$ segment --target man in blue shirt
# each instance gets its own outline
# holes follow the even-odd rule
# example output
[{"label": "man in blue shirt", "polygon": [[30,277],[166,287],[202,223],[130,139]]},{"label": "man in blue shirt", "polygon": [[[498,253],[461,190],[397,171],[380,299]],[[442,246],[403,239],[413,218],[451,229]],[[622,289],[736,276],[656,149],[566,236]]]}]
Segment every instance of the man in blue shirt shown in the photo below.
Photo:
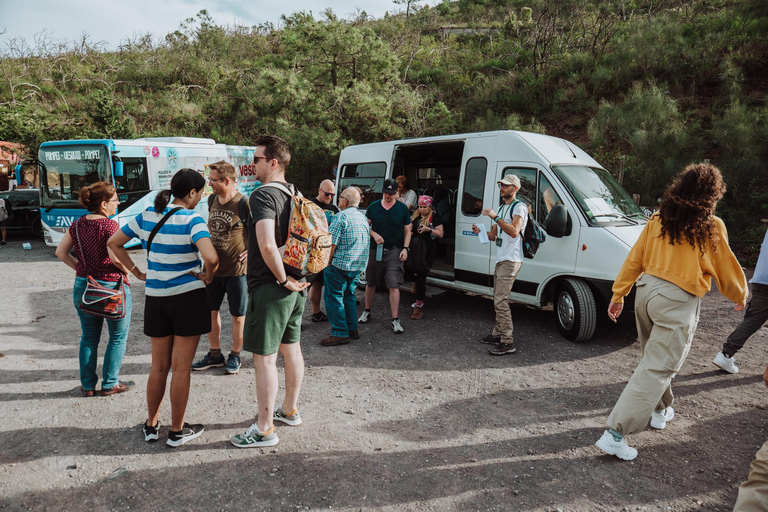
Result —
[{"label": "man in blue shirt", "polygon": [[713,360],[713,364],[727,372],[733,374],[738,372],[738,368],[734,362],[734,356],[744,345],[748,338],[764,325],[768,319],[768,231],[766,231],[753,277],[749,282],[751,286],[751,297],[746,308],[743,320],[729,336],[722,349]]},{"label": "man in blue shirt", "polygon": [[339,198],[339,207],[342,211],[334,216],[329,228],[333,244],[331,262],[324,272],[324,299],[328,318],[331,324],[331,336],[320,341],[323,346],[332,346],[346,344],[352,339],[359,339],[355,292],[361,271],[366,268],[369,252],[369,227],[367,219],[358,209],[361,194],[353,187],[349,187],[342,192]]}]

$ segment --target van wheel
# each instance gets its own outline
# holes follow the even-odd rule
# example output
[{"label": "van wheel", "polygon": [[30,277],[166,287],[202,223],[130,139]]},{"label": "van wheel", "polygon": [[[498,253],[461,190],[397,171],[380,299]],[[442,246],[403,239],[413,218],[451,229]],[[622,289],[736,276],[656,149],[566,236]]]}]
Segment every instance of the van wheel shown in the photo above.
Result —
[{"label": "van wheel", "polygon": [[567,339],[574,342],[581,342],[590,339],[595,331],[597,319],[596,303],[592,292],[587,283],[580,279],[572,278],[566,278],[558,285],[555,307],[559,332]]}]

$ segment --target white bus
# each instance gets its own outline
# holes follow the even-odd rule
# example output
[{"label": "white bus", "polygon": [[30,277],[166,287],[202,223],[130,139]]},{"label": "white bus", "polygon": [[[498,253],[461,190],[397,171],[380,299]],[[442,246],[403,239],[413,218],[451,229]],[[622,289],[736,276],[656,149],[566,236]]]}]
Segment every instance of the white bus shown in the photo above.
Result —
[{"label": "white bus", "polygon": [[[87,212],[78,200],[79,188],[100,181],[114,184],[121,202],[116,219],[121,226],[152,204],[158,191],[169,188],[172,176],[181,168],[197,169],[208,177],[210,163],[223,160],[232,164],[238,172],[237,189],[247,196],[260,184],[256,179],[253,163],[254,147],[232,146],[216,143],[213,139],[178,137],[126,140],[109,139],[53,141],[42,143],[38,155],[39,173],[38,177],[41,197],[41,218],[44,237],[47,245],[56,246],[72,222]],[[198,206],[198,211],[207,219],[207,205],[204,199]],[[206,193],[211,193],[210,186],[206,185]],[[129,245],[136,245],[139,240],[133,240]]]},{"label": "white bus", "polygon": [[479,214],[484,207],[498,209],[501,199],[496,182],[511,172],[519,177],[522,185],[517,197],[528,205],[532,215],[546,229],[548,236],[533,259],[525,259],[510,296],[512,301],[538,307],[553,303],[558,327],[562,335],[573,341],[587,340],[594,334],[598,310],[603,311],[611,297],[611,286],[620,268],[646,222],[645,216],[629,195],[602,166],[575,145],[565,140],[544,135],[513,131],[495,131],[404,140],[349,146],[342,151],[338,165],[337,190],[353,185],[361,187],[365,195],[361,208],[380,198],[384,179],[405,174],[411,187],[434,198],[433,206],[444,222],[445,236],[439,240],[439,250],[427,282],[434,285],[487,295],[493,295],[493,276],[497,249],[495,244],[482,244],[472,230],[473,223],[490,231],[490,219]]}]

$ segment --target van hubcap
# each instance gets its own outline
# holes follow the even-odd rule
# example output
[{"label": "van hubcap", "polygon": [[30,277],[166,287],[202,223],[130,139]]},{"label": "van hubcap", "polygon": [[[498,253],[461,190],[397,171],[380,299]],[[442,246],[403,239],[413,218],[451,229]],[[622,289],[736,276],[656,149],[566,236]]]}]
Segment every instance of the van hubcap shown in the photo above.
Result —
[{"label": "van hubcap", "polygon": [[558,319],[562,327],[567,330],[571,329],[575,322],[575,310],[572,297],[566,292],[561,292],[558,298],[558,306],[557,310],[558,314]]}]

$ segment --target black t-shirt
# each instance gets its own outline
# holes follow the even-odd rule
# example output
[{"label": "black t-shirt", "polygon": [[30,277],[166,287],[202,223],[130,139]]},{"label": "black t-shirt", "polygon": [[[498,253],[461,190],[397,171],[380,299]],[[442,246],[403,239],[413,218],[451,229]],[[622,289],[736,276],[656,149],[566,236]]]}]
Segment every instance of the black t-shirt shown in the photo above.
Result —
[{"label": "black t-shirt", "polygon": [[[413,234],[412,236],[417,237],[425,241],[427,248],[427,261],[431,263],[434,259],[434,255],[437,247],[437,239],[430,233],[418,233],[418,227],[421,223],[421,216],[419,216],[412,222]],[[433,211],[431,215],[431,220],[428,226],[431,228],[435,228],[443,225],[443,221],[437,213]]]},{"label": "black t-shirt", "polygon": [[312,197],[311,201],[318,206],[323,209],[329,226],[332,220],[333,216],[339,212],[339,208],[332,204],[326,204],[318,201],[316,197]]},{"label": "black t-shirt", "polygon": [[[410,214],[407,206],[398,200],[388,211],[383,207],[380,200],[371,203],[366,211],[366,215],[371,221],[371,229],[384,238],[384,247],[388,249],[404,247],[404,226],[408,226],[411,222]],[[377,244],[371,236],[371,250],[375,252]]]},{"label": "black t-shirt", "polygon": [[280,190],[272,187],[262,186],[250,194],[249,205],[251,214],[249,226],[248,247],[247,276],[248,289],[250,293],[261,285],[271,282],[275,282],[275,276],[266,264],[261,254],[255,230],[255,225],[259,220],[270,219],[275,221],[275,239],[278,247],[282,247],[285,243],[288,236],[291,208],[291,196]]}]

